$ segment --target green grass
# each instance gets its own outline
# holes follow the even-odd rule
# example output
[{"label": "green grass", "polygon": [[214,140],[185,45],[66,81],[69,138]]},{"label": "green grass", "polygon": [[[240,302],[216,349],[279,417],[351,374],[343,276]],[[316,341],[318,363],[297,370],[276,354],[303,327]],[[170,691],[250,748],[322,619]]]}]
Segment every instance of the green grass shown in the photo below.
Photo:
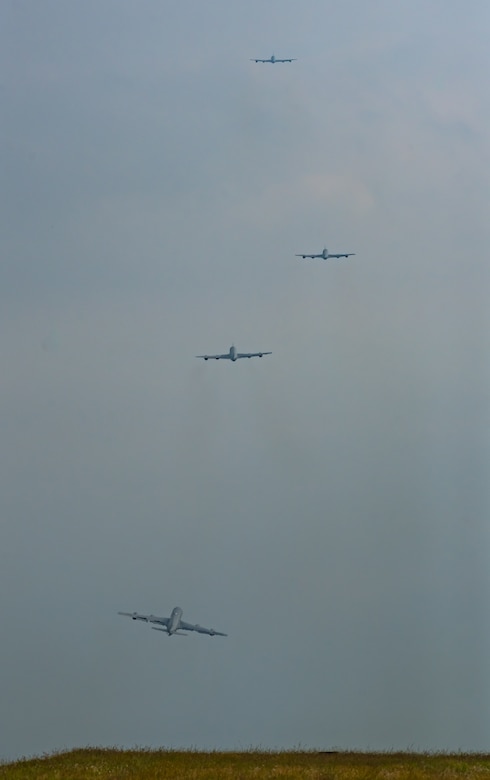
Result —
[{"label": "green grass", "polygon": [[424,780],[428,778],[481,778],[490,778],[490,754],[445,754],[322,752],[272,752],[250,751],[237,753],[229,752],[166,751],[99,749],[88,748],[0,765],[0,778],[11,780],[26,780],[30,778],[53,780],[77,780],[81,778],[98,778],[102,780],[121,780],[127,778],[210,780],[262,780],[266,778],[317,780],[369,780],[376,777],[385,780]]}]

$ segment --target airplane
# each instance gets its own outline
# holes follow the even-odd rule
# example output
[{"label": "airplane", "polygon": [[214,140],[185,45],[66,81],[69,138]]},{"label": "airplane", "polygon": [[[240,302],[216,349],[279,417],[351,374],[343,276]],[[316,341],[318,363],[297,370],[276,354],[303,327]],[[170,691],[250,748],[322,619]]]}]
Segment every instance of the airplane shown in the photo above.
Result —
[{"label": "airplane", "polygon": [[272,56],[268,59],[251,58],[251,61],[254,61],[256,63],[269,63],[273,64],[278,63],[284,63],[289,62],[296,61],[297,58],[290,58],[282,59],[276,58],[274,54],[272,54]]},{"label": "airplane", "polygon": [[347,258],[356,254],[354,253],[338,253],[330,254],[325,246],[323,250],[320,254],[298,254],[294,255],[303,259],[309,258],[313,259],[320,258],[325,260],[333,258],[336,259],[343,258]]},{"label": "airplane", "polygon": [[119,615],[127,616],[133,619],[157,624],[165,627],[152,626],[153,629],[165,632],[170,636],[174,635],[187,636],[181,631],[192,631],[213,636],[227,636],[227,634],[212,629],[208,629],[196,624],[192,624],[182,621],[183,610],[179,607],[174,607],[171,613],[170,617],[160,617],[153,615],[143,615],[139,613],[118,612]]},{"label": "airplane", "polygon": [[243,358],[261,357],[264,355],[269,355],[273,352],[242,353],[238,353],[234,345],[232,345],[228,353],[224,354],[212,355],[200,355],[195,358],[201,358],[207,361],[209,359],[213,359],[217,360],[222,359],[230,360],[234,362],[238,359]]}]

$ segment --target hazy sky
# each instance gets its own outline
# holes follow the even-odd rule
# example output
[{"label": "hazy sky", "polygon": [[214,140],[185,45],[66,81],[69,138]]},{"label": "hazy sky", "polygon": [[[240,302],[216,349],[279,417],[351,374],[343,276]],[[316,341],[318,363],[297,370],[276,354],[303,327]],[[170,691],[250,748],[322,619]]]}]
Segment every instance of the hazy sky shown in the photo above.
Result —
[{"label": "hazy sky", "polygon": [[[1,406],[0,533],[0,760],[84,745],[217,748],[276,747],[490,750],[489,390],[490,111],[488,97],[490,7],[485,0],[206,0],[4,0],[0,10],[1,169],[2,173],[0,311]],[[179,604],[187,620],[228,632],[228,638],[170,638],[116,615],[119,609],[168,615]],[[197,353],[226,351],[233,342],[239,350],[273,350],[264,360],[214,363],[194,360]],[[325,243],[331,251],[356,252],[348,261],[302,262],[294,253],[321,251]],[[249,62],[274,53],[298,62],[273,66]]]}]

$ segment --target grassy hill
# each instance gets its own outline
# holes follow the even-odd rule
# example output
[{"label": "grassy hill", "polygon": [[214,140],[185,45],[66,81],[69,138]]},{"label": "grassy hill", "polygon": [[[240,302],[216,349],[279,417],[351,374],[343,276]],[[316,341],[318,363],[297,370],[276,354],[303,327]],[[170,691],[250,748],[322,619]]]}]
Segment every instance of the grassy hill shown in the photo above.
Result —
[{"label": "grassy hill", "polygon": [[0,765],[0,777],[9,780],[45,779],[74,780],[81,778],[97,778],[101,780],[122,780],[126,778],[145,778],[157,780],[178,780],[186,778],[194,780],[262,780],[266,778],[317,780],[369,780],[374,777],[388,780],[423,780],[430,778],[490,778],[490,755],[470,754],[359,753],[353,752],[247,752],[235,753],[159,750],[128,751],[112,749],[95,749],[88,748]]}]

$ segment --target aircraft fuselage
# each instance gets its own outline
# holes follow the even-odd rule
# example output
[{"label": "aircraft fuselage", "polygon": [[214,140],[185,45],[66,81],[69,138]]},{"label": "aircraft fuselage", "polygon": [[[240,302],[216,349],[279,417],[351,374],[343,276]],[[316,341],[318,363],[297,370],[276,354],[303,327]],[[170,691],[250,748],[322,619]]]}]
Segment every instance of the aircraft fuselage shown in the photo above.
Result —
[{"label": "aircraft fuselage", "polygon": [[167,629],[169,635],[175,634],[178,631],[182,617],[183,611],[180,607],[175,607],[172,611],[168,624]]}]

